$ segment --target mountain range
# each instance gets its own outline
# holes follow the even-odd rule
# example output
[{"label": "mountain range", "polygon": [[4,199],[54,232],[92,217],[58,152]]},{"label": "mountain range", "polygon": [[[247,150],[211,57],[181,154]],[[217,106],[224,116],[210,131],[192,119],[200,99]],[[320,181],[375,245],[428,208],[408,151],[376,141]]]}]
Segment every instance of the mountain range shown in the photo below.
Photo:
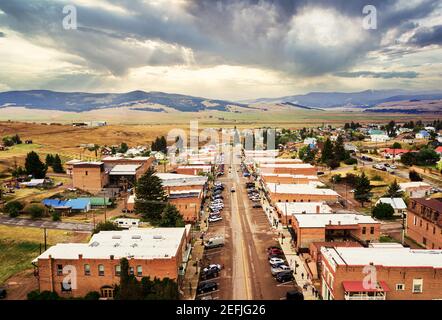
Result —
[{"label": "mountain range", "polygon": [[[255,111],[259,108],[266,111],[270,111],[275,108],[318,110],[341,107],[377,112],[388,110],[392,112],[400,112],[400,107],[392,108],[391,104],[397,102],[408,104],[409,112],[421,113],[426,111],[425,105],[420,101],[435,101],[442,100],[442,91],[414,91],[395,89],[393,90],[369,90],[358,92],[312,92],[307,94],[288,96],[276,98],[266,98],[237,102],[184,95],[159,92],[132,91],[127,93],[96,93],[74,92],[58,92],[46,90],[11,91],[0,93],[0,107],[24,107],[30,109],[36,109],[81,112],[107,108],[114,108],[129,107],[134,110],[156,112],[195,112],[211,110],[233,112]],[[432,104],[431,112],[439,111],[439,104]],[[413,110],[413,102],[419,103],[419,109]],[[387,109],[383,109],[384,104]]]}]

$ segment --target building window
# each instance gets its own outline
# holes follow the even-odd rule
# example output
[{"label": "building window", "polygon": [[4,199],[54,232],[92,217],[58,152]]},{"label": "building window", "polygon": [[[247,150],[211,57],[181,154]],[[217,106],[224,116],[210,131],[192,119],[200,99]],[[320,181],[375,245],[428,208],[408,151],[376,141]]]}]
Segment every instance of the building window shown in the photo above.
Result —
[{"label": "building window", "polygon": [[404,291],[405,289],[405,285],[403,284],[396,284],[396,291]]},{"label": "building window", "polygon": [[84,273],[87,277],[88,276],[91,274],[90,271],[90,266],[89,264],[85,264],[84,267]]},{"label": "building window", "polygon": [[428,232],[429,228],[429,223],[426,223],[426,229]]},{"label": "building window", "polygon": [[424,236],[423,239],[422,243],[425,245],[427,244],[427,240]]},{"label": "building window", "polygon": [[372,234],[373,236],[374,232],[374,227],[370,227],[370,234]]},{"label": "building window", "polygon": [[421,218],[420,221],[420,227],[422,227],[423,222]]},{"label": "building window", "polygon": [[434,225],[433,227],[433,234],[437,233],[436,232],[436,229]]},{"label": "building window", "polygon": [[129,267],[129,273],[130,275],[134,275],[134,267]]},{"label": "building window", "polygon": [[62,274],[63,276],[63,266],[61,264],[57,264],[57,275],[61,276]]},{"label": "building window", "polygon": [[362,234],[366,234],[366,227],[362,227]]},{"label": "building window", "polygon": [[413,279],[413,287],[412,292],[415,293],[422,293],[423,291],[423,279]]},{"label": "building window", "polygon": [[85,171],[85,175],[87,176],[88,175],[88,171]]},{"label": "building window", "polygon": [[413,224],[416,225],[417,225],[417,219],[415,215],[413,218]]},{"label": "building window", "polygon": [[116,276],[120,276],[121,272],[121,265],[116,265],[115,268],[115,274]]},{"label": "building window", "polygon": [[137,276],[140,276],[138,277],[142,276],[142,267],[143,266],[139,265],[137,267]]},{"label": "building window", "polygon": [[98,272],[99,276],[104,276],[104,272],[105,268],[104,270],[104,265],[100,264],[99,266],[98,264]]}]

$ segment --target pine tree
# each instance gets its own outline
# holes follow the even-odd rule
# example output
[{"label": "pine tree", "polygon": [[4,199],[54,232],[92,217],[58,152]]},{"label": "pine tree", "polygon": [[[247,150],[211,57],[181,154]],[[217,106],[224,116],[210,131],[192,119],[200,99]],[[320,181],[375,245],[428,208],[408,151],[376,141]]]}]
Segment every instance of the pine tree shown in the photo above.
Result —
[{"label": "pine tree", "polygon": [[370,200],[372,195],[371,191],[372,187],[369,180],[363,171],[362,174],[357,178],[354,195],[355,200],[356,200],[361,203],[362,208],[363,207],[365,202],[371,201]]},{"label": "pine tree", "polygon": [[51,167],[53,164],[54,158],[52,154],[47,154],[45,161],[47,167]]},{"label": "pine tree", "polygon": [[57,153],[53,159],[52,166],[54,172],[57,173],[64,173],[64,170],[62,165],[61,160],[58,154]]},{"label": "pine tree", "polygon": [[348,158],[348,154],[345,149],[344,144],[344,140],[342,136],[343,135],[338,135],[337,139],[335,143],[334,149],[334,153],[336,160],[341,161],[345,160]]},{"label": "pine tree", "polygon": [[45,177],[47,170],[47,166],[42,162],[41,161],[38,155],[38,154],[33,151],[29,152],[31,153],[28,153],[25,161],[25,165],[26,173],[33,176],[33,178],[37,179],[41,179]]},{"label": "pine tree", "polygon": [[155,175],[155,169],[149,168],[148,170],[138,181],[135,188],[136,198],[135,205],[135,209],[137,213],[142,215],[145,219],[154,224],[158,224],[161,219],[161,214],[163,210],[166,205],[167,200],[167,196],[163,189],[161,179]]},{"label": "pine tree", "polygon": [[321,161],[322,163],[326,163],[331,159],[332,159],[334,155],[333,152],[333,145],[330,139],[328,137],[323,146],[321,154]]},{"label": "pine tree", "polygon": [[403,196],[403,192],[400,187],[396,180],[394,180],[389,186],[389,187],[386,194],[387,197],[396,198],[401,197]]},{"label": "pine tree", "polygon": [[171,204],[167,204],[164,209],[161,215],[161,219],[160,224],[161,227],[180,227],[184,226],[184,222],[182,216],[178,210],[175,206]]}]

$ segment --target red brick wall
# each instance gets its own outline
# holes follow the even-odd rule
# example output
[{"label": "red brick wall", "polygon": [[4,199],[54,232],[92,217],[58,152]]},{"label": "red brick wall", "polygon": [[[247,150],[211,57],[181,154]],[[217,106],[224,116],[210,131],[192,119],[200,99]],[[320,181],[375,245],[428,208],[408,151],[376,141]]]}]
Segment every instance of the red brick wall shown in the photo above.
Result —
[{"label": "red brick wall", "polygon": [[428,249],[442,249],[442,228],[435,223],[429,220],[424,218],[410,210],[408,210],[407,217],[407,235],[415,241],[423,246]]}]

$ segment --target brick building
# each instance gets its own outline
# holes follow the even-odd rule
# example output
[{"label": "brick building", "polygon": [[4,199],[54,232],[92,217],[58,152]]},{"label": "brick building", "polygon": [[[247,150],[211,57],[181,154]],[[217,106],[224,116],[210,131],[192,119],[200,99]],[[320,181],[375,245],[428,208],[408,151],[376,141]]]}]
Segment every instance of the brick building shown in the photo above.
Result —
[{"label": "brick building", "polygon": [[407,236],[428,249],[442,249],[442,201],[437,199],[412,198],[410,199],[407,211]]},{"label": "brick building", "polygon": [[314,185],[310,184],[285,184],[267,183],[266,188],[271,199],[272,203],[283,202],[338,202],[339,194],[333,190],[329,189],[322,188],[318,188]]},{"label": "brick building", "polygon": [[269,183],[292,184],[304,184],[317,183],[319,180],[317,176],[315,175],[303,175],[285,174],[267,173],[263,173],[262,175],[261,173],[261,178],[264,183]]},{"label": "brick building", "polygon": [[[140,279],[145,276],[162,278],[166,277],[180,281],[186,267],[187,258],[190,250],[189,227],[184,228],[152,228],[148,229],[138,228],[121,231],[103,231],[93,236],[88,244],[76,243],[58,244],[52,247],[33,260],[39,284],[39,291],[56,291],[61,297],[84,297],[88,292],[95,291],[100,292],[102,297],[113,298],[114,285],[118,284],[120,279],[120,259],[124,257],[129,260],[130,272]],[[69,271],[71,274],[70,287],[62,284],[69,282]]]},{"label": "brick building", "polygon": [[77,162],[72,165],[72,175],[73,187],[93,193],[97,193],[101,191],[103,187],[107,185],[109,180],[108,172],[106,172],[103,162]]},{"label": "brick building", "polygon": [[413,250],[409,248],[398,247],[364,248],[322,247],[321,250],[323,266],[321,274],[322,289],[321,294],[324,300],[421,300],[442,299],[442,250]]},{"label": "brick building", "polygon": [[291,163],[287,164],[275,163],[265,163],[260,165],[258,169],[260,173],[267,173],[288,174],[317,175],[317,168],[309,164],[301,163]]},{"label": "brick building", "polygon": [[279,221],[285,225],[292,225],[293,216],[299,214],[310,214],[314,213],[319,214],[328,213],[332,213],[332,208],[323,202],[278,202],[274,205],[276,206],[276,211],[279,217]]},{"label": "brick building", "polygon": [[378,240],[380,235],[380,223],[369,216],[357,214],[331,213],[333,214],[297,214],[293,215],[292,226],[294,234],[294,240],[296,249],[303,251],[307,251],[312,242],[337,241],[357,241],[363,244]]},{"label": "brick building", "polygon": [[178,166],[174,171],[178,174],[195,175],[206,174],[211,173],[212,169],[212,165],[187,165],[185,166]]}]

